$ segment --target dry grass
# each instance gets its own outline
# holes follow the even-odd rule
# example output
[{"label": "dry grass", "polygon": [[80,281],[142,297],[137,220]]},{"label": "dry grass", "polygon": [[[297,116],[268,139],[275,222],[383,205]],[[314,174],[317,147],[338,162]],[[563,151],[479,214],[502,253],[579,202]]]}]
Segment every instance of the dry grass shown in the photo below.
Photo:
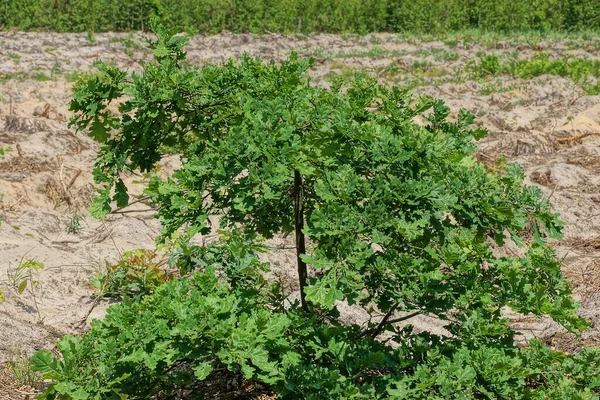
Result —
[{"label": "dry grass", "polygon": [[582,239],[572,240],[569,244],[572,248],[580,250],[600,250],[600,237],[592,237],[594,238]]},{"label": "dry grass", "polygon": [[40,394],[41,380],[33,386],[26,383],[20,382],[10,365],[2,365],[0,368],[0,400],[33,400]]},{"label": "dry grass", "polygon": [[[597,296],[600,292],[600,260],[594,260],[594,261],[579,267],[563,265],[564,277],[573,285],[574,291],[580,295],[583,303],[587,303],[593,298]],[[594,245],[598,245],[596,241]]]}]

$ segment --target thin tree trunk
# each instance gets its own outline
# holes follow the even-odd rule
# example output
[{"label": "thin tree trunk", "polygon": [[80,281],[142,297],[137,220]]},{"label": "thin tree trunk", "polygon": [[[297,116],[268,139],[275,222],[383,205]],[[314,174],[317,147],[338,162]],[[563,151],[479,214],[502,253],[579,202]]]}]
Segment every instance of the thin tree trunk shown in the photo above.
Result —
[{"label": "thin tree trunk", "polygon": [[295,170],[294,189],[294,208],[295,230],[296,243],[297,261],[298,275],[300,290],[300,296],[302,308],[308,312],[308,308],[305,297],[305,290],[307,278],[307,265],[300,257],[306,253],[305,236],[303,232],[304,224],[304,190],[302,177],[299,171]]}]

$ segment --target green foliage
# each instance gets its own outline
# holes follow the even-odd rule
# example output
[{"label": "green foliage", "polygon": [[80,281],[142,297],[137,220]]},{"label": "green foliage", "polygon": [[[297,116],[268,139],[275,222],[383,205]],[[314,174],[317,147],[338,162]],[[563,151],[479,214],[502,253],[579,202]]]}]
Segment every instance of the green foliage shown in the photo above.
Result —
[{"label": "green foliage", "polygon": [[527,59],[515,59],[503,60],[497,55],[480,55],[478,60],[469,64],[467,70],[477,77],[482,77],[497,76],[501,74],[509,74],[515,77],[528,79],[546,74],[567,77],[571,79],[585,90],[590,95],[600,94],[600,61],[586,58],[579,58],[570,56],[558,58],[551,58],[549,54],[541,53]]},{"label": "green foliage", "polygon": [[[357,339],[358,326],[326,326],[313,317],[294,310],[284,313],[273,311],[281,307],[267,291],[250,291],[232,288],[218,279],[210,266],[206,271],[162,286],[153,294],[126,304],[111,307],[104,321],[93,321],[92,330],[82,338],[66,337],[58,344],[62,359],[54,359],[49,351],[39,352],[33,358],[34,367],[45,378],[59,382],[50,385],[43,398],[99,399],[120,398],[146,398],[171,395],[179,389],[190,387],[198,380],[210,379],[212,371],[224,368],[241,374],[247,379],[266,383],[275,388],[282,398],[386,398],[390,399],[461,398],[470,399],[485,394],[492,397],[523,398],[532,394],[538,398],[559,398],[561,392],[583,399],[595,398],[590,389],[599,386],[598,350],[587,349],[572,358],[551,350],[536,342],[527,350],[480,347],[473,349],[449,338],[442,343],[425,335],[410,335],[409,331],[396,332],[396,338],[405,344],[394,349],[369,338]],[[539,391],[532,388],[532,381],[539,385]]]},{"label": "green foliage", "polygon": [[82,338],[67,336],[58,343],[61,359],[55,359],[49,351],[38,352],[32,359],[35,370],[41,372],[43,378],[53,380],[42,399],[100,399],[123,398],[139,399],[170,396],[180,390],[197,386],[197,381],[210,380],[212,371],[224,369],[273,387],[282,399],[364,399],[549,398],[598,399],[591,390],[600,386],[599,350],[587,349],[574,356],[566,356],[533,341],[531,349],[497,348],[485,345],[472,349],[456,340],[433,338],[426,334],[412,335],[409,330],[396,332],[394,336],[403,345],[393,348],[367,337],[358,339],[359,326],[329,326],[294,309],[284,313],[274,311],[281,307],[268,292],[244,291],[220,282],[210,266],[206,271],[159,287],[154,294],[109,309],[105,320],[93,322],[91,331]]},{"label": "green foliage", "polygon": [[84,215],[77,212],[75,212],[67,219],[65,223],[66,225],[66,229],[67,233],[74,234],[79,234],[82,230],[83,228],[81,224],[85,217]]},{"label": "green foliage", "polygon": [[[24,259],[24,256],[15,268],[9,268],[7,272],[9,280],[12,285],[17,291],[18,295],[23,295],[29,287],[29,292],[34,302],[36,312],[37,312],[39,321],[43,321],[40,313],[35,290],[36,288],[41,286],[41,282],[38,278],[38,272],[45,268],[44,262],[43,263],[34,259]],[[4,300],[4,294],[0,297]]]},{"label": "green foliage", "polygon": [[[178,152],[183,165],[166,179],[152,178],[146,191],[156,205],[162,228],[161,240],[171,247],[170,262],[182,277],[148,290],[134,278],[136,297],[110,309],[105,320],[94,322],[92,331],[81,338],[66,337],[60,344],[61,360],[44,351],[35,356],[35,366],[51,383],[43,398],[145,398],[169,396],[222,368],[269,385],[284,399],[566,398],[593,399],[600,353],[590,348],[571,358],[534,343],[531,349],[519,350],[501,309],[507,306],[520,313],[551,317],[571,332],[579,333],[589,324],[580,318],[554,250],[544,242],[546,237],[559,238],[562,225],[537,188],[523,185],[524,174],[517,164],[487,170],[474,159],[474,142],[487,133],[471,127],[474,117],[464,109],[455,114],[441,101],[428,98],[414,99],[407,91],[378,85],[373,79],[358,75],[348,84],[338,80],[328,89],[312,86],[307,73],[313,62],[291,55],[289,61],[267,63],[246,56],[220,66],[190,67],[185,63],[184,38],[171,36],[159,28],[157,41],[151,44],[155,60],[131,75],[102,63],[97,74],[76,83],[71,108],[75,115],[71,122],[102,144],[93,174],[100,187],[91,212],[100,217],[130,199],[122,177],[127,171],[151,172],[166,153]],[[278,232],[296,232],[300,288],[307,304],[286,302],[279,288],[264,279],[269,266],[257,254],[269,250],[260,243]],[[400,329],[396,323],[422,313],[446,322],[447,335],[415,334],[410,326]],[[362,309],[373,317],[365,326],[343,324],[336,306],[338,300]],[[194,237],[212,232],[217,219],[222,239],[203,248],[193,244]],[[496,256],[509,240],[522,247],[524,256]],[[114,292],[129,290],[125,274],[114,284]],[[119,114],[108,112],[111,101],[119,101]],[[304,287],[304,262],[312,274]],[[127,261],[118,270],[126,270],[133,264]],[[303,234],[310,240],[305,252]]]},{"label": "green foliage", "polygon": [[5,157],[4,156],[9,152],[13,150],[12,149],[10,146],[6,147],[4,147],[0,146],[0,159]]},{"label": "green foliage", "polygon": [[428,0],[284,0],[280,1],[266,0],[170,0],[5,0],[0,11],[0,27],[33,30],[74,31],[79,32],[148,30],[152,17],[157,16],[162,22],[178,29],[194,33],[218,33],[222,31],[263,33],[267,32],[302,33],[323,32],[406,32],[431,34],[470,29],[478,29],[497,32],[567,30],[596,30],[600,28],[600,6],[596,0],[549,0],[527,1],[495,0],[448,0],[444,1]]},{"label": "green foliage", "polygon": [[106,270],[91,278],[91,283],[98,293],[99,296],[107,297],[122,298],[126,296],[134,296],[145,295],[154,291],[157,287],[173,278],[173,274],[168,273],[163,267],[165,261],[156,251],[140,249],[125,252],[120,260],[115,264],[107,266]]},{"label": "green foliage", "polygon": [[26,259],[28,260],[23,260],[13,269],[9,269],[8,273],[10,281],[20,295],[24,293],[28,286],[31,288],[40,284],[40,282],[35,276],[38,271],[42,270],[45,266],[42,262],[32,259]]},{"label": "green foliage", "polygon": [[8,361],[6,364],[7,369],[10,373],[13,379],[20,384],[27,387],[39,389],[43,386],[43,383],[38,372],[34,371],[31,359],[24,351],[9,351],[8,357]]}]

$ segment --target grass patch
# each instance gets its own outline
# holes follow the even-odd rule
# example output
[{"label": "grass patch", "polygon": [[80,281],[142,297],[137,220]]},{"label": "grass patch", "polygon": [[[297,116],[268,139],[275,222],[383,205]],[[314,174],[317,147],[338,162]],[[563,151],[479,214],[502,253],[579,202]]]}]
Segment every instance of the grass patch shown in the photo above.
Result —
[{"label": "grass patch", "polygon": [[40,82],[44,82],[53,80],[53,78],[49,75],[43,72],[36,72],[32,77],[33,80]]},{"label": "grass patch", "polygon": [[518,60],[514,58],[506,60],[497,55],[480,55],[479,59],[467,65],[466,70],[479,79],[492,76],[509,75],[515,78],[529,79],[543,75],[552,75],[570,78],[575,83],[584,89],[587,94],[592,95],[600,94],[600,61],[595,59],[579,58],[569,56],[558,58],[551,58],[549,54],[544,53],[540,53],[528,59]]},{"label": "grass patch", "polygon": [[40,376],[40,374],[32,369],[32,363],[26,352],[22,351],[13,351],[9,353],[9,359],[6,365],[14,381],[22,386],[37,389],[41,389],[43,385],[43,381]]},{"label": "grass patch", "polygon": [[425,49],[418,52],[417,55],[424,58],[427,57],[431,57],[437,62],[443,62],[441,61],[449,62],[456,61],[460,59],[460,54],[456,52],[451,50],[443,49],[431,48],[433,49]]},{"label": "grass patch", "polygon": [[493,80],[493,81],[485,83],[482,86],[480,92],[481,95],[489,95],[497,93],[504,93],[516,90],[519,86],[513,83],[509,84],[505,84],[500,80]]},{"label": "grass patch", "polygon": [[84,215],[77,212],[76,212],[70,216],[65,222],[66,228],[66,232],[70,234],[79,234],[83,229],[82,222],[84,221],[85,217]]},{"label": "grass patch", "polygon": [[23,82],[28,78],[28,74],[25,72],[19,71],[21,72],[0,74],[0,83],[4,83],[9,81],[14,80],[21,82]]}]

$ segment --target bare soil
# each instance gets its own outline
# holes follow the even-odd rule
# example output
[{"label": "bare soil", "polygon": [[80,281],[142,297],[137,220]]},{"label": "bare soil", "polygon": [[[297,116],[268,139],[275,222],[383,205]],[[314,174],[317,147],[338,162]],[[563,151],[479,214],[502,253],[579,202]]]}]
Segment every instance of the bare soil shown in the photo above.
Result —
[{"label": "bare soil", "polygon": [[[141,202],[127,209],[135,212],[111,214],[105,221],[92,220],[86,209],[93,193],[92,165],[98,146],[90,139],[67,128],[68,108],[74,75],[93,68],[93,62],[101,58],[136,71],[142,58],[148,58],[142,35],[109,34],[97,35],[92,43],[82,34],[0,33],[0,146],[13,148],[0,162],[0,288],[7,299],[0,305],[0,363],[5,363],[11,351],[27,351],[51,347],[63,333],[80,334],[93,318],[102,318],[108,303],[96,304],[88,280],[128,249],[153,247],[160,227],[149,207]],[[246,52],[265,59],[283,59],[292,49],[318,60],[311,73],[317,84],[327,85],[332,76],[363,69],[385,83],[401,85],[412,82],[417,74],[421,81],[415,94],[428,94],[445,100],[455,112],[464,107],[477,115],[477,124],[489,130],[489,136],[478,143],[481,161],[492,164],[499,155],[523,165],[529,183],[539,186],[566,224],[564,239],[553,243],[564,260],[563,268],[581,305],[581,314],[595,323],[581,338],[574,337],[549,320],[510,314],[514,327],[523,334],[522,340],[538,336],[557,348],[570,352],[584,345],[600,345],[600,96],[590,96],[568,79],[547,75],[530,80],[499,78],[485,82],[453,79],[452,72],[475,58],[478,52],[516,53],[517,57],[529,57],[541,51],[556,56],[569,54],[581,57],[600,58],[600,48],[586,40],[554,42],[499,41],[485,44],[448,43],[398,39],[395,35],[371,35],[366,37],[253,35],[224,35],[194,37],[187,48],[190,64],[218,63]],[[290,292],[294,292],[294,269],[293,237],[274,240],[273,247],[284,247],[269,257]],[[45,265],[36,278],[41,283],[17,294],[15,270],[27,258],[42,261]],[[30,399],[34,391],[11,381],[9,371],[0,372],[0,399]],[[423,315],[409,321],[420,330],[443,331],[443,323]],[[76,212],[84,215],[79,233],[67,233],[67,223]],[[365,316],[349,308],[343,311],[348,321],[362,322]],[[176,159],[163,161],[166,172],[176,167]],[[408,73],[389,75],[394,66]],[[425,65],[422,71],[410,68],[417,63]],[[141,177],[129,176],[131,185]]]}]

